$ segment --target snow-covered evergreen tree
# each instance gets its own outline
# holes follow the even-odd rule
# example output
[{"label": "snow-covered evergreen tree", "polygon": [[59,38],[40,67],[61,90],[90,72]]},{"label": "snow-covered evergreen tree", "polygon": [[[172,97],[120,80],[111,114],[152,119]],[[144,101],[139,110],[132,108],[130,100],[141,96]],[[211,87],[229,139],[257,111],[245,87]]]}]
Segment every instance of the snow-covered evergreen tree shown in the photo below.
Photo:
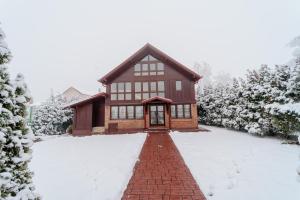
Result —
[{"label": "snow-covered evergreen tree", "polygon": [[38,106],[35,111],[33,117],[31,126],[35,135],[53,135],[64,134],[69,125],[72,123],[73,111],[69,108],[65,108],[66,103],[62,98],[58,97],[59,98],[51,98],[46,102]]},{"label": "snow-covered evergreen tree", "polygon": [[227,95],[225,97],[223,112],[224,118],[222,124],[223,122],[224,127],[225,127],[237,130],[244,130],[245,124],[245,123],[240,114],[244,109],[245,107],[244,99],[242,96],[242,87],[238,80],[239,79],[234,78],[232,81],[232,85],[230,85],[230,86],[227,91],[228,91]]},{"label": "snow-covered evergreen tree", "polygon": [[30,130],[26,125],[25,121],[26,109],[26,104],[29,100],[26,86],[22,78],[18,76],[14,85],[10,82],[9,74],[5,65],[11,57],[8,49],[3,41],[4,35],[0,28],[0,199],[11,200],[11,199],[18,200],[27,199],[29,200],[38,199],[37,195],[34,192],[34,188],[32,182],[32,174],[28,168],[28,164],[31,158],[31,152],[30,148],[32,144],[32,134]]},{"label": "snow-covered evergreen tree", "polygon": [[[219,76],[209,85],[204,87],[203,94],[198,98],[199,118],[201,123],[210,125],[221,126],[228,128],[239,130],[244,130],[252,134],[263,136],[266,135],[278,135],[287,137],[294,132],[300,131],[300,36],[295,38],[290,44],[295,50],[293,54],[294,58],[289,65],[278,65],[273,68],[263,65],[257,70],[248,71],[246,75],[246,79],[233,79],[232,85],[226,75]],[[219,79],[223,80],[221,84]],[[229,84],[223,84],[227,82]]]}]

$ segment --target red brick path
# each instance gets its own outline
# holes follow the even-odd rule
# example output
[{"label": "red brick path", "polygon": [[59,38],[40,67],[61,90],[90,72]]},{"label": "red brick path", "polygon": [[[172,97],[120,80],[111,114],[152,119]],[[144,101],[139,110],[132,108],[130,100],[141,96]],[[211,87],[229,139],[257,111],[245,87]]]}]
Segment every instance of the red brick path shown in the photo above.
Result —
[{"label": "red brick path", "polygon": [[196,200],[205,200],[205,198],[184,162],[175,145],[169,135],[165,133],[151,133],[147,138],[140,155],[140,161],[136,164],[133,175],[121,200]]}]

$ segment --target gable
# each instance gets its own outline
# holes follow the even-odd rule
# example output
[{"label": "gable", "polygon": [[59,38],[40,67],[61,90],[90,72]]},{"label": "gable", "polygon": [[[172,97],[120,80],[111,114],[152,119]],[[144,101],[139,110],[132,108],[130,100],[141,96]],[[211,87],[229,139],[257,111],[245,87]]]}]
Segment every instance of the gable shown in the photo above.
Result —
[{"label": "gable", "polygon": [[[130,68],[134,66],[136,68],[141,67],[141,70],[143,67],[142,63],[148,63],[150,68],[150,64],[155,64],[156,66],[157,72],[155,73],[163,73],[158,71],[164,71],[162,70],[158,70],[163,66],[158,63],[162,63],[167,65],[173,68],[177,71],[185,76],[189,79],[196,82],[197,81],[202,77],[186,67],[167,55],[156,48],[149,44],[147,44],[130,57],[103,77],[97,81],[105,84],[116,78],[122,73]],[[140,71],[143,73],[143,70]],[[150,73],[150,69],[148,73]]]}]

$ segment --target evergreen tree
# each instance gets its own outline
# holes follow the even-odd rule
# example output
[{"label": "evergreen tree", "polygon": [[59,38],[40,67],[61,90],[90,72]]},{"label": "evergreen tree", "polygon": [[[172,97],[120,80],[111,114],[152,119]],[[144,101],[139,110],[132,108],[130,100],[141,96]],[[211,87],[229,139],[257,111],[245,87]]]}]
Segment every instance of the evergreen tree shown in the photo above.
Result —
[{"label": "evergreen tree", "polygon": [[4,35],[0,28],[0,153],[0,195],[1,199],[14,199],[16,200],[27,199],[31,200],[39,198],[34,194],[31,173],[28,168],[28,163],[31,158],[31,152],[30,148],[32,144],[32,135],[30,131],[26,126],[24,117],[25,117],[26,104],[28,99],[26,95],[24,96],[26,88],[22,82],[24,87],[20,87],[20,82],[18,77],[15,86],[11,83],[7,69],[5,65],[9,62],[10,57],[10,53],[3,41]]},{"label": "evergreen tree", "polygon": [[56,98],[51,98],[46,102],[38,106],[34,112],[31,126],[35,135],[57,135],[66,133],[66,129],[71,125],[72,121],[73,113],[71,109],[69,108],[65,108],[66,103],[65,100],[59,96]]},{"label": "evergreen tree", "polygon": [[244,110],[244,106],[245,104],[243,102],[244,100],[242,96],[242,91],[241,86],[238,80],[239,79],[234,78],[231,85],[230,86],[227,91],[228,91],[227,95],[225,98],[223,113],[224,117],[223,122],[224,127],[225,127],[237,130],[244,130],[244,120],[240,117],[240,113]]}]

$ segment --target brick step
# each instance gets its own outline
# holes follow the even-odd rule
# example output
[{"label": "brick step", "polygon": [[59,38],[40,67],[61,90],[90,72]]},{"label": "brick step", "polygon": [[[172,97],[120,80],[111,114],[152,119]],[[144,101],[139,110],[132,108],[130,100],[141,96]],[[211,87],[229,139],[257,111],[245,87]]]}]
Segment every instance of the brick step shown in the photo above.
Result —
[{"label": "brick step", "polygon": [[145,130],[145,132],[149,132],[154,133],[159,132],[159,133],[163,132],[167,132],[171,131],[167,128],[149,128]]},{"label": "brick step", "polygon": [[92,134],[101,134],[105,132],[105,127],[93,127],[92,130]]}]

